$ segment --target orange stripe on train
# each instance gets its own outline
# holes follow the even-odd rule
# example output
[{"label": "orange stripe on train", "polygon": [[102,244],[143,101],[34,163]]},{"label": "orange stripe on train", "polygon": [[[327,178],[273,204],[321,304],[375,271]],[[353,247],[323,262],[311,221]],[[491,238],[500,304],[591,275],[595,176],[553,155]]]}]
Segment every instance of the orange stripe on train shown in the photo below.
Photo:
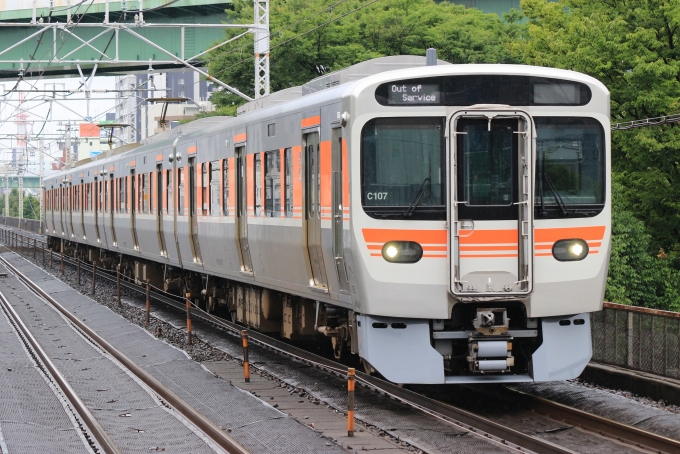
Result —
[{"label": "orange stripe on train", "polygon": [[602,240],[604,237],[606,226],[593,226],[590,227],[551,228],[535,229],[534,234],[534,241],[538,243],[547,242],[554,242],[563,239],[582,239],[587,241],[594,240]]},{"label": "orange stripe on train", "polygon": [[320,116],[311,116],[313,117],[303,118],[301,122],[301,127],[304,128],[315,126],[320,124]]},{"label": "orange stripe on train", "polygon": [[[367,243],[383,243],[396,240],[417,242],[421,244],[447,244],[448,230],[417,230],[395,229],[379,229],[365,228],[361,230]],[[598,242],[604,238],[606,226],[595,226],[591,227],[551,228],[534,229],[534,243],[553,243],[561,239],[579,238],[587,241],[592,246],[599,246]],[[492,247],[499,250],[504,250],[509,244],[518,243],[518,231],[514,229],[496,230],[475,230],[471,233],[467,230],[461,230],[460,245],[467,245],[466,247],[478,249],[475,245],[482,247]]]}]

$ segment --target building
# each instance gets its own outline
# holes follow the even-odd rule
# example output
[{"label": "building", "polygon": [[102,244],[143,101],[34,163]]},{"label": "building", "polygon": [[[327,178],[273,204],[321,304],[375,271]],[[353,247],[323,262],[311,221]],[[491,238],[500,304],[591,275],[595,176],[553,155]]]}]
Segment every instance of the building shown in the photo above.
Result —
[{"label": "building", "polygon": [[200,79],[200,75],[191,69],[171,72],[163,73],[141,74],[122,76],[116,78],[116,89],[122,90],[116,94],[120,100],[116,106],[116,123],[131,125],[117,135],[117,145],[138,142],[162,130],[160,123],[164,102],[151,103],[144,100],[151,98],[189,98],[193,101],[168,104],[166,119],[169,128],[176,126],[180,121],[193,119],[200,110],[211,111],[215,108],[209,100],[216,86],[211,82]]},{"label": "building", "polygon": [[[98,154],[107,149],[108,149],[106,131],[91,123],[81,123],[79,126],[79,141],[77,155],[77,159],[78,161],[89,158]],[[101,138],[103,134],[106,138]]]}]

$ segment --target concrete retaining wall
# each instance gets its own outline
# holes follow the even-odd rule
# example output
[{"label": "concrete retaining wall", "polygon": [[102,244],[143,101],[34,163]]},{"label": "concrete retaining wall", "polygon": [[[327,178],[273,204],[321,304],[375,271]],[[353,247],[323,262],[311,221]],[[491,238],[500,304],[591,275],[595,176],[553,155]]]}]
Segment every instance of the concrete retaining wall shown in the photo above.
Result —
[{"label": "concrete retaining wall", "polygon": [[22,219],[11,217],[6,217],[0,216],[0,223],[7,226],[24,230],[36,233],[43,233],[43,225],[42,221],[31,219]]}]

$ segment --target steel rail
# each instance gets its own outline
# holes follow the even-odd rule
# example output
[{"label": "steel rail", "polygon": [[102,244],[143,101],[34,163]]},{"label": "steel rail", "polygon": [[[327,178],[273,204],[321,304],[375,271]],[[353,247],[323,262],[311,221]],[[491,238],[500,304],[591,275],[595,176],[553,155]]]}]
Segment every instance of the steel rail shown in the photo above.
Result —
[{"label": "steel rail", "polygon": [[208,436],[211,440],[231,454],[245,454],[249,452],[234,439],[223,431],[215,424],[191,406],[185,401],[118,350],[67,310],[50,295],[9,263],[4,257],[0,257],[0,262],[35,293],[47,301],[66,317],[93,341],[115,358],[175,409]]},{"label": "steel rail", "polygon": [[56,367],[44,350],[33,336],[28,328],[6,298],[4,294],[0,291],[0,304],[5,312],[35,355],[45,367],[45,372],[49,374],[68,401],[80,420],[84,423],[89,432],[103,452],[107,454],[122,454],[122,453],[97,420],[85,404],[70,385],[66,379]]},{"label": "steel rail", "polygon": [[[575,452],[539,438],[534,437],[449,404],[431,398],[370,375],[357,371],[357,380],[424,411],[438,414],[470,426],[469,430],[476,429],[530,450],[542,453],[572,453]],[[577,427],[629,444],[668,453],[680,452],[680,441],[675,440],[564,405],[524,393],[520,393],[524,403],[529,402],[534,410],[540,414],[562,420]],[[327,369],[336,374],[344,376],[346,369],[343,365],[327,358],[322,357],[256,331],[252,331],[248,333],[251,340],[269,349]],[[195,316],[240,336],[243,327],[237,324],[198,310]],[[152,298],[181,310],[184,310],[184,300],[175,299],[157,292],[151,292]],[[132,282],[120,281],[127,288],[141,294],[145,292],[144,288]],[[114,282],[114,277],[104,271],[98,271],[98,275]],[[73,260],[65,257],[69,263],[74,264]],[[515,393],[521,392],[507,389]]]},{"label": "steel rail", "polygon": [[680,453],[680,441],[640,429],[636,427],[621,423],[581,410],[536,396],[512,389],[508,389],[513,393],[517,394],[523,402],[528,402],[530,407],[539,414],[553,418],[581,428],[586,431],[592,432],[621,441],[621,442],[661,453]]},{"label": "steel rail", "polygon": [[[428,397],[373,376],[357,371],[356,376],[358,381],[406,404],[435,417],[443,417],[447,422],[451,419],[474,434],[521,452],[531,451],[544,454],[575,454],[575,452],[545,440],[521,432],[470,412]],[[258,332],[250,331],[249,336],[251,341],[276,352],[305,362],[327,370],[337,375],[345,377],[346,367],[341,364]],[[240,336],[243,327],[234,323],[197,310],[196,316],[211,324]],[[185,300],[152,290],[149,295],[156,300],[181,310],[185,310]],[[121,285],[133,291],[145,294],[146,290],[133,282],[121,280]],[[97,270],[97,276],[115,282],[115,277],[103,270]],[[64,255],[65,262],[73,265],[76,261]],[[81,263],[81,265],[91,270],[93,266]]]}]

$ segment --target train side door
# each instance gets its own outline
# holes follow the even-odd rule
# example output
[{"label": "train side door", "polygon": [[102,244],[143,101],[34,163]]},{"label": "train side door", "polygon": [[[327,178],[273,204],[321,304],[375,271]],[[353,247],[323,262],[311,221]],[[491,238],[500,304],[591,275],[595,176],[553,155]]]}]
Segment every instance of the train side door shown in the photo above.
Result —
[{"label": "train side door", "polygon": [[100,206],[99,208],[100,198],[100,184],[96,176],[94,179],[94,185],[92,197],[92,201],[94,217],[94,223],[96,238],[97,242],[101,242],[101,239],[99,229],[99,212]]},{"label": "train side door", "polygon": [[137,204],[138,200],[137,195],[138,188],[137,181],[137,175],[135,175],[135,170],[131,168],[130,173],[130,194],[129,198],[130,202],[130,221],[134,250],[139,251],[139,245],[136,232],[136,220]]},{"label": "train side door", "polygon": [[198,239],[197,217],[198,213],[197,200],[197,180],[197,174],[196,157],[188,158],[189,164],[189,228],[189,233],[193,259],[195,263],[201,263],[201,257]]},{"label": "train side door", "polygon": [[308,259],[312,278],[310,284],[315,287],[327,289],[327,278],[324,265],[321,245],[321,217],[320,194],[320,167],[319,162],[320,148],[318,131],[305,135],[303,141],[305,165],[305,177],[304,195],[305,199],[304,232]]},{"label": "train side door", "polygon": [[164,208],[163,199],[163,188],[167,186],[167,182],[164,186],[163,179],[163,173],[162,164],[157,164],[155,181],[156,183],[154,187],[155,189],[156,201],[155,205],[156,209],[156,230],[158,238],[160,254],[165,257],[167,257],[167,251],[165,243],[165,239],[163,225],[163,212]]},{"label": "train side door", "polygon": [[59,211],[60,211],[59,215],[61,228],[61,233],[63,237],[65,235],[64,220],[64,216],[65,202],[66,198],[65,195],[65,191],[66,189],[61,185],[60,184],[59,193]]},{"label": "train side door", "polygon": [[235,219],[236,237],[238,245],[238,253],[242,271],[246,273],[252,273],[252,265],[248,243],[247,212],[247,185],[246,152],[245,146],[240,146],[235,148],[236,171],[236,214]]},{"label": "train side door", "polygon": [[68,191],[68,221],[69,233],[68,231],[70,237],[74,237],[73,219],[73,215],[74,189],[72,183],[73,182],[69,182]]},{"label": "train side door", "polygon": [[349,286],[344,257],[344,221],[343,198],[343,177],[344,170],[342,166],[342,130],[339,126],[332,130],[331,158],[332,162],[332,217],[333,249],[334,259],[340,290],[345,292],[349,292]]},{"label": "train side door", "polygon": [[109,176],[109,215],[110,227],[112,239],[112,246],[118,246],[115,230],[114,221],[114,214],[117,208],[118,208],[115,203],[116,181],[112,172]]},{"label": "train side door", "polygon": [[516,297],[529,294],[532,290],[533,278],[533,148],[534,126],[530,116],[520,111],[491,110],[458,112],[450,119],[451,156],[449,197],[450,208],[451,293],[460,297]]}]

